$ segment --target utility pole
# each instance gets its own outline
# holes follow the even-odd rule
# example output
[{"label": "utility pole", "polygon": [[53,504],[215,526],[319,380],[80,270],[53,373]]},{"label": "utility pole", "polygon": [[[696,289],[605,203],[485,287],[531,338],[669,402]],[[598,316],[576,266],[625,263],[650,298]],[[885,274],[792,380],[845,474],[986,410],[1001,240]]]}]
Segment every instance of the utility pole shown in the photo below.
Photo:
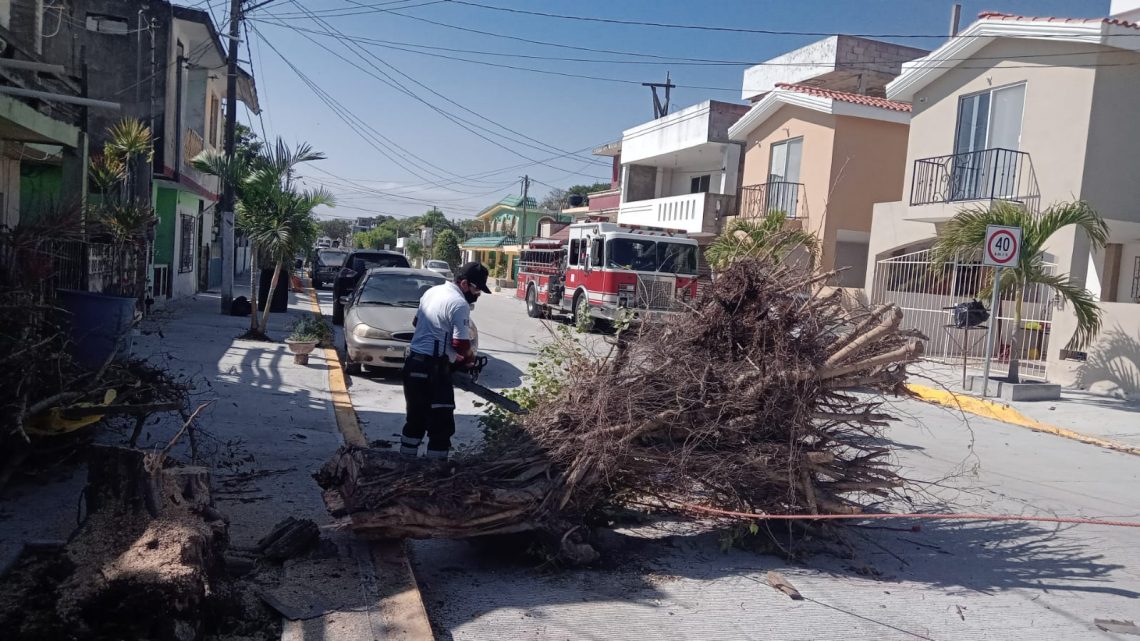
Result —
[{"label": "utility pole", "polygon": [[[224,139],[224,153],[228,163],[233,163],[235,150],[238,58],[238,50],[242,13],[241,0],[231,0],[227,65],[227,88]],[[220,204],[221,220],[220,230],[222,262],[221,305],[221,314],[229,315],[233,296],[235,261],[234,217],[235,199],[234,187],[229,180],[222,180],[223,191]]]},{"label": "utility pole", "polygon": [[522,176],[522,202],[523,214],[521,224],[519,230],[519,235],[518,239],[520,246],[524,245],[526,241],[525,235],[528,211],[528,200],[530,180],[528,175]]},{"label": "utility pole", "polygon": [[[670,90],[677,86],[671,83],[669,71],[667,72],[667,78],[665,83],[642,83],[643,86],[650,87],[653,95],[654,116],[655,120],[668,114],[670,99]],[[657,88],[664,88],[664,103],[661,102],[657,92]]]}]

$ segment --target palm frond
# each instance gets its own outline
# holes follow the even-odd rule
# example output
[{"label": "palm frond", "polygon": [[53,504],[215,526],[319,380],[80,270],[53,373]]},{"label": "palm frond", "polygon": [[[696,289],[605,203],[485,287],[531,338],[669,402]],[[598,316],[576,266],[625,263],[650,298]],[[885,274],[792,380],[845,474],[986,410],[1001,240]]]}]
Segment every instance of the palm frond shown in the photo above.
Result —
[{"label": "palm frond", "polygon": [[1060,295],[1072,308],[1077,320],[1077,327],[1067,345],[1067,349],[1081,349],[1088,345],[1099,332],[1102,324],[1102,311],[1092,293],[1085,288],[1073,283],[1067,275],[1050,275],[1042,273],[1034,276],[1034,282],[1048,286]]},{"label": "palm frond", "polygon": [[1093,249],[1103,248],[1108,241],[1109,231],[1107,224],[1088,203],[1081,201],[1069,203],[1061,203],[1051,206],[1038,216],[1032,217],[1023,228],[1023,244],[1024,248],[1040,252],[1048,238],[1061,229],[1074,224],[1088,236]]},{"label": "palm frond", "polygon": [[109,137],[104,146],[104,153],[108,156],[113,156],[125,162],[144,155],[150,160],[153,156],[153,143],[151,131],[141,120],[134,118],[125,118],[109,129]]}]

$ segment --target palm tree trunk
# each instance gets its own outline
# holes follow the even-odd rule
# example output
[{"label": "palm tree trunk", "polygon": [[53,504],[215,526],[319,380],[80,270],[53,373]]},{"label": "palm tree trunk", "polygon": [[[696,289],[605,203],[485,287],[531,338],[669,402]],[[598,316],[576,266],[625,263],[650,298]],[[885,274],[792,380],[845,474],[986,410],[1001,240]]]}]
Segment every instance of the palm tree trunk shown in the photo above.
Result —
[{"label": "palm tree trunk", "polygon": [[267,333],[267,326],[274,296],[276,291],[280,276],[284,267],[284,261],[278,261],[275,268],[271,281],[269,291],[266,296],[266,304],[262,313],[261,324],[261,332]]},{"label": "palm tree trunk", "polygon": [[257,311],[259,270],[258,249],[255,244],[250,243],[250,280],[251,302],[250,327],[250,332],[257,332],[258,328],[258,316]]},{"label": "palm tree trunk", "polygon": [[1016,384],[1020,382],[1019,377],[1018,337],[1022,323],[1022,309],[1023,287],[1020,284],[1013,289],[1016,297],[1015,304],[1014,320],[1012,334],[1010,341],[1010,355],[1007,379],[1009,383]]}]

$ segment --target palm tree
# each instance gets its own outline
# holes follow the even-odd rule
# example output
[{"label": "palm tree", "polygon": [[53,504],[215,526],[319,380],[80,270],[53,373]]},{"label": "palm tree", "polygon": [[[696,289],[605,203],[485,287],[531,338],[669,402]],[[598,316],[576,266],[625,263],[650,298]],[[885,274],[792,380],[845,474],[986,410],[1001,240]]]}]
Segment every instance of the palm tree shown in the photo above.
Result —
[{"label": "palm tree", "polygon": [[[256,147],[256,153],[235,154],[232,162],[216,150],[205,151],[193,160],[193,164],[198,170],[217,176],[233,185],[237,199],[236,225],[250,240],[252,246],[251,295],[257,301],[256,283],[259,257],[264,256],[276,262],[267,300],[272,297],[285,264],[299,251],[310,247],[318,234],[318,227],[312,211],[318,205],[333,205],[336,199],[324,189],[298,192],[294,185],[297,166],[302,163],[325,159],[324,155],[304,142],[292,150],[279,138],[271,148]],[[270,307],[267,303],[259,325],[256,313],[251,315],[251,333],[265,332]]]},{"label": "palm tree", "polygon": [[1019,383],[1019,361],[1017,355],[1017,335],[1022,323],[1022,305],[1027,287],[1044,284],[1072,306],[1077,320],[1077,328],[1066,349],[1081,349],[1090,343],[1101,328],[1101,311],[1090,291],[1071,282],[1070,276],[1047,274],[1041,252],[1049,238],[1065,227],[1075,225],[1087,235],[1094,250],[1104,247],[1108,239],[1108,227],[1101,217],[1085,202],[1061,203],[1050,207],[1039,215],[1031,213],[1020,204],[1008,201],[995,201],[989,206],[972,207],[961,211],[948,222],[940,233],[932,251],[932,267],[940,268],[961,255],[976,254],[982,252],[987,226],[992,225],[1021,227],[1022,243],[1018,264],[1002,270],[1000,292],[1013,298],[1015,304],[1008,379],[1012,383]]},{"label": "palm tree", "polygon": [[819,239],[809,231],[789,229],[787,225],[788,215],[782,210],[771,210],[761,219],[749,219],[737,218],[731,222],[725,232],[718,236],[705,251],[705,259],[714,270],[720,271],[726,268],[732,263],[743,258],[767,255],[782,259],[798,248],[805,249],[814,261],[819,251]]}]

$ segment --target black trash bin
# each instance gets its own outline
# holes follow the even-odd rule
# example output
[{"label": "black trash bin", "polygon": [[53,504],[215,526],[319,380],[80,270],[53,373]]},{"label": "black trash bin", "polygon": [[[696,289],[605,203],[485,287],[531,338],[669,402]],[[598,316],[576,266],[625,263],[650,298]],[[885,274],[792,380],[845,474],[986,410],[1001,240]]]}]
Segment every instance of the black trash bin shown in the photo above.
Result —
[{"label": "black trash bin", "polygon": [[[289,273],[285,271],[279,276],[278,286],[274,292],[270,309],[270,313],[285,313],[288,308]],[[258,311],[264,311],[267,297],[271,285],[274,269],[261,269],[258,292]]]}]

